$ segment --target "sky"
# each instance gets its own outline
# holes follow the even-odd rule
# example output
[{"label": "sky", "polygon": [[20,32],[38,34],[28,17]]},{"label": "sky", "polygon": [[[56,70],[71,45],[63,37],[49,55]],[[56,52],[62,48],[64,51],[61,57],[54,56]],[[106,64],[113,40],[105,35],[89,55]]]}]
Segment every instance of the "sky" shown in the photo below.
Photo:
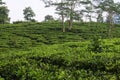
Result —
[{"label": "sky", "polygon": [[[55,8],[54,7],[46,8],[45,7],[44,3],[42,1],[38,0],[3,0],[3,2],[5,2],[7,6],[10,11],[9,14],[10,19],[11,17],[11,21],[13,21],[24,20],[23,9],[25,9],[25,7],[29,7],[30,6],[36,15],[34,18],[38,21],[43,21],[45,16],[45,15],[49,15],[47,14],[52,15],[55,13]],[[57,17],[56,13],[54,17]]]},{"label": "sky", "polygon": [[[57,18],[58,18],[57,14],[53,14],[55,13],[55,8],[54,7],[46,8],[45,7],[44,3],[42,1],[38,0],[4,0],[2,1],[7,3],[6,4],[9,10],[10,10],[9,15],[10,19],[11,17],[11,22],[16,21],[20,20],[18,21],[24,20],[23,9],[25,9],[25,7],[29,7],[30,6],[36,15],[34,18],[38,21],[43,21],[45,16],[48,15],[55,15],[52,17]],[[117,2],[120,0],[115,0],[113,1]]]}]

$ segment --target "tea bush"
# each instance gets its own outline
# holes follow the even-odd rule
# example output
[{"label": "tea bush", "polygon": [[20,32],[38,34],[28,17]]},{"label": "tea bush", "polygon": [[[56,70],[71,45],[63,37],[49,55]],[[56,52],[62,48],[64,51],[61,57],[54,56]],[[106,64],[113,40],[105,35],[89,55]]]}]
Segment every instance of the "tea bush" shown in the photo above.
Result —
[{"label": "tea bush", "polygon": [[100,38],[96,37],[94,37],[91,42],[92,43],[88,46],[88,50],[98,53],[104,52],[103,51],[103,42]]},{"label": "tea bush", "polygon": [[[118,30],[120,29],[118,25],[117,25],[116,29],[117,32],[112,31],[115,38],[109,39],[104,39],[108,37],[106,37],[106,25],[108,24],[99,24],[93,23],[89,27],[87,23],[74,23],[74,29],[70,31],[68,30],[67,29],[65,33],[61,32],[61,27],[60,23],[54,22],[52,23],[54,24],[48,23],[28,23],[8,24],[0,25],[0,80],[120,80],[120,47],[119,40],[120,42],[119,34]],[[97,36],[101,36],[101,38],[95,38],[93,37],[97,35]],[[67,26],[67,23],[64,24]],[[96,53],[100,53],[101,54],[96,54]]]}]

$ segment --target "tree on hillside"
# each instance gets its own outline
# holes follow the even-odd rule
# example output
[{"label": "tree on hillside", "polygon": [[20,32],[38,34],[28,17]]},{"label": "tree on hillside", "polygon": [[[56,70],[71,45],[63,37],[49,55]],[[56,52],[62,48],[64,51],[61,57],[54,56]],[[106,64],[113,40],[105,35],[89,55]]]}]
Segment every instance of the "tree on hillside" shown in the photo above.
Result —
[{"label": "tree on hillside", "polygon": [[90,4],[90,0],[66,0],[67,5],[66,3],[66,5],[68,10],[69,24],[71,24],[69,26],[69,30],[71,30],[73,26],[73,21],[76,16],[78,16],[76,12],[80,11],[78,12],[80,13],[79,16],[80,19],[81,10],[82,12],[81,7],[85,7],[82,5],[85,5]]},{"label": "tree on hillside", "polygon": [[25,20],[30,21],[28,22],[35,20],[32,18],[36,15],[35,14],[31,8],[32,7],[26,7],[23,11],[24,16]]},{"label": "tree on hillside", "polygon": [[111,33],[113,26],[113,15],[116,14],[120,13],[120,3],[115,3],[114,0],[94,0],[96,1],[100,2],[99,3],[97,7],[95,8],[99,8],[108,13],[107,19],[108,21],[109,26],[108,27],[108,37],[111,37]]},{"label": "tree on hillside", "polygon": [[2,2],[2,0],[0,0],[0,23],[4,24],[5,23],[9,23],[9,19],[8,14],[9,11],[7,7],[4,5],[2,5],[6,3]]},{"label": "tree on hillside", "polygon": [[66,0],[67,4],[66,4],[68,8],[68,12],[69,20],[69,30],[71,30],[73,26],[73,18],[76,6],[76,5],[78,2],[77,1],[79,0]]},{"label": "tree on hillside", "polygon": [[48,7],[52,6],[56,6],[56,10],[59,15],[61,16],[62,20],[63,30],[64,28],[64,21],[65,17],[69,18],[68,22],[69,20],[69,30],[71,30],[72,29],[74,17],[76,16],[76,12],[75,14],[77,8],[78,9],[81,11],[83,10],[80,10],[80,7],[83,5],[89,4],[90,0],[62,0],[58,1],[48,0],[42,0],[46,5]]},{"label": "tree on hillside", "polygon": [[65,32],[66,31],[65,27],[64,22],[66,15],[67,15],[66,10],[67,9],[65,5],[65,3],[66,5],[65,0],[61,0],[61,2],[53,4],[56,6],[57,6],[56,9],[57,12],[56,13],[61,16],[62,24],[62,31]]},{"label": "tree on hillside", "polygon": [[54,20],[53,16],[51,15],[46,15],[45,18],[45,22],[50,22]]},{"label": "tree on hillside", "polygon": [[46,5],[46,7],[55,6],[56,8],[56,14],[60,15],[61,17],[62,27],[62,31],[65,32],[64,20],[66,15],[66,8],[65,4],[66,4],[65,0],[61,0],[58,2],[56,1],[54,2],[50,0],[42,0]]}]

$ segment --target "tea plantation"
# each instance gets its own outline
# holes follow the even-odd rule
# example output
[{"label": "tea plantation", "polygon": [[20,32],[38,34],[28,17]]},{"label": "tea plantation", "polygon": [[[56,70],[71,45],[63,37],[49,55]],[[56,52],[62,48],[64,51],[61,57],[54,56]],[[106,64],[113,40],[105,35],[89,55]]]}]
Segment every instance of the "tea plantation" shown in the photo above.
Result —
[{"label": "tea plantation", "polygon": [[55,22],[53,23],[30,23],[8,24],[0,24],[0,80],[120,80],[120,25],[114,25],[114,27],[112,30],[111,35],[113,37],[109,38],[107,36],[107,31],[108,25],[104,23],[105,24],[97,23],[92,23],[91,25],[87,25],[90,23],[74,23],[73,29],[71,31],[67,29],[67,23],[65,24],[66,28],[66,32],[63,33],[61,28],[61,24],[59,23]]}]

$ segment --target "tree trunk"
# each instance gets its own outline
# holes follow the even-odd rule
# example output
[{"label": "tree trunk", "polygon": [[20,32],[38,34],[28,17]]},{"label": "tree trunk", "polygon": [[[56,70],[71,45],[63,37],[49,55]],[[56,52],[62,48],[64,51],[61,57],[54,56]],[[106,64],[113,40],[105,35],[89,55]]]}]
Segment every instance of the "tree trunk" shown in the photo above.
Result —
[{"label": "tree trunk", "polygon": [[108,37],[111,38],[112,36],[111,31],[112,33],[113,23],[113,18],[112,20],[113,13],[111,12],[110,11],[108,17],[109,21],[108,24],[109,22],[108,31]]},{"label": "tree trunk", "polygon": [[71,15],[69,23],[69,30],[71,30],[73,25],[73,19]]},{"label": "tree trunk", "polygon": [[70,18],[70,24],[69,22],[70,26],[69,24],[69,30],[71,30],[73,26],[73,11],[75,6],[73,2],[71,5]]},{"label": "tree trunk", "polygon": [[64,20],[64,15],[62,13],[62,31],[65,32]]}]

